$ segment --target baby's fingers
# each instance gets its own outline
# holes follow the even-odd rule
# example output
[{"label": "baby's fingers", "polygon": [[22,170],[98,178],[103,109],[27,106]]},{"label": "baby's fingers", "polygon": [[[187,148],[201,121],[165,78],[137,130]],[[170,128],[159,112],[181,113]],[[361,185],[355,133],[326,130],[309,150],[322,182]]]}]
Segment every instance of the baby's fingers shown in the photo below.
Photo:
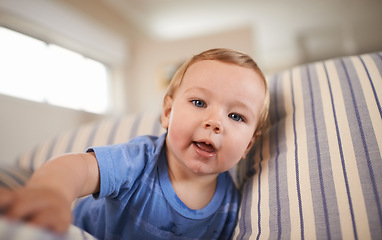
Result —
[{"label": "baby's fingers", "polygon": [[71,204],[57,191],[41,188],[23,188],[15,191],[11,191],[3,189],[0,189],[0,206],[3,206],[3,212],[4,216],[12,220],[22,220],[41,227],[49,229],[57,233],[63,233],[68,229],[71,222]]},{"label": "baby's fingers", "polygon": [[13,198],[12,203],[8,204],[4,212],[5,216],[11,219],[16,220],[27,220],[29,216],[33,210],[33,204],[35,203],[31,202],[25,201],[25,199],[19,197],[17,193],[14,193],[14,197]]},{"label": "baby's fingers", "polygon": [[5,216],[11,219],[18,220],[28,220],[42,208],[43,208],[45,203],[44,199],[44,195],[37,191],[32,191],[26,188],[22,188],[17,190],[13,192],[13,198],[11,203],[7,207],[5,212]]},{"label": "baby's fingers", "polygon": [[0,188],[0,214],[4,214],[12,202],[14,198],[14,196],[13,191],[4,188]]},{"label": "baby's fingers", "polygon": [[16,192],[14,203],[7,209],[6,216],[12,219],[19,220],[23,220],[34,225],[48,229],[58,233],[64,233],[68,228],[71,222],[71,205],[58,193],[54,191],[45,189],[23,189],[23,191]]},{"label": "baby's fingers", "polygon": [[61,213],[56,213],[53,211],[48,210],[46,211],[40,212],[29,219],[29,223],[36,226],[44,228],[56,233],[61,234],[65,234],[68,229],[71,223],[71,214],[66,214],[62,215]]}]

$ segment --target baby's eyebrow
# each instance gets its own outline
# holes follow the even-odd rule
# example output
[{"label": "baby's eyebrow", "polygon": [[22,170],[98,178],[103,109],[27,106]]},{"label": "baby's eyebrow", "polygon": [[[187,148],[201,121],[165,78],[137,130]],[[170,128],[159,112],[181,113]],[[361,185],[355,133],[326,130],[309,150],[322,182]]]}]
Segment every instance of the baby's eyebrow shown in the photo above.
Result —
[{"label": "baby's eyebrow", "polygon": [[243,102],[239,100],[238,100],[232,103],[233,108],[234,107],[239,108],[239,110],[244,112],[247,115],[249,115],[254,118],[256,117],[256,115],[253,111],[253,110],[250,106],[250,105]]},{"label": "baby's eyebrow", "polygon": [[199,91],[204,92],[208,94],[208,93],[212,93],[213,91],[207,88],[201,87],[194,87],[190,88],[186,90],[185,89],[185,93],[195,91]]},{"label": "baby's eyebrow", "polygon": [[243,111],[248,115],[249,115],[255,119],[257,118],[258,113],[256,112],[256,108],[254,108],[254,106],[253,101],[250,100],[244,96],[238,96],[237,98],[232,101],[231,106],[233,108],[237,108],[240,110],[238,111]]}]

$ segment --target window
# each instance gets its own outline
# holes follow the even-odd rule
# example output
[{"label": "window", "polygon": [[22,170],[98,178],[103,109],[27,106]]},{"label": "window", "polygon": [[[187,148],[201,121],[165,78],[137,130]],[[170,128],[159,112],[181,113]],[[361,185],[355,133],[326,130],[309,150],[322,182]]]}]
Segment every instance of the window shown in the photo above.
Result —
[{"label": "window", "polygon": [[101,63],[64,48],[38,40],[8,29],[0,27],[0,94],[3,94],[40,102],[45,102],[54,105],[96,113],[106,113],[109,104],[108,89],[109,75],[106,66]]}]

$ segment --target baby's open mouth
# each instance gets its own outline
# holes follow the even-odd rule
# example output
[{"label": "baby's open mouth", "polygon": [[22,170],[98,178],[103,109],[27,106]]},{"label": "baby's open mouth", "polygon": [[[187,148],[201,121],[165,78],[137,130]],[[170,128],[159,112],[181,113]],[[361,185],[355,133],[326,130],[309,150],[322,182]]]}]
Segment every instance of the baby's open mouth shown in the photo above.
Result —
[{"label": "baby's open mouth", "polygon": [[200,149],[206,152],[210,153],[214,153],[215,151],[215,149],[213,145],[203,142],[194,142],[195,145]]}]

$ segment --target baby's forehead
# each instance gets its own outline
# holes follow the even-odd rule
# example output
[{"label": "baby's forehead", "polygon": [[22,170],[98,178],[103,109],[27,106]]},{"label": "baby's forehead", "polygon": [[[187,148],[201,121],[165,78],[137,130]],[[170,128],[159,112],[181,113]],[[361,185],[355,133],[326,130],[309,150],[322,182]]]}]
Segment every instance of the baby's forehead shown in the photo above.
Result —
[{"label": "baby's forehead", "polygon": [[207,59],[209,60],[199,60],[190,64],[187,68],[184,74],[184,75],[188,73],[186,72],[198,70],[204,68],[208,70],[214,71],[214,67],[218,66],[224,69],[231,68],[238,69],[241,71],[249,71],[254,73],[257,75],[262,75],[260,69],[252,67],[248,66],[250,65],[245,65],[241,63],[237,63],[233,61],[228,61],[218,60],[212,59],[214,60]]},{"label": "baby's forehead", "polygon": [[207,81],[208,79],[217,77],[218,78],[225,79],[227,76],[238,83],[242,79],[251,79],[246,83],[251,85],[254,84],[258,86],[259,82],[264,83],[265,88],[265,80],[262,75],[255,69],[234,63],[221,61],[217,60],[201,60],[191,64],[186,70],[180,83],[179,86],[188,80],[188,82],[202,80],[200,79]]},{"label": "baby's forehead", "polygon": [[238,97],[242,95],[251,96],[251,93],[265,92],[265,85],[261,76],[252,69],[232,64],[229,64],[216,61],[206,60],[208,61],[201,61],[194,64],[189,68],[185,75],[181,86],[182,90],[187,91],[187,89],[200,88],[207,89],[213,92],[218,92],[229,95],[236,94]]}]

